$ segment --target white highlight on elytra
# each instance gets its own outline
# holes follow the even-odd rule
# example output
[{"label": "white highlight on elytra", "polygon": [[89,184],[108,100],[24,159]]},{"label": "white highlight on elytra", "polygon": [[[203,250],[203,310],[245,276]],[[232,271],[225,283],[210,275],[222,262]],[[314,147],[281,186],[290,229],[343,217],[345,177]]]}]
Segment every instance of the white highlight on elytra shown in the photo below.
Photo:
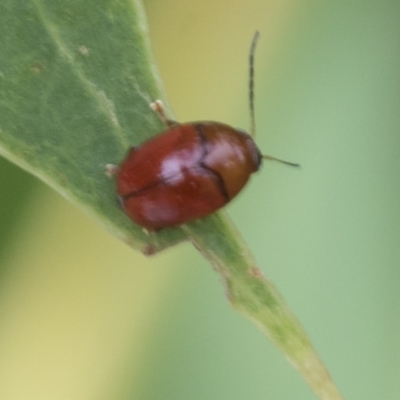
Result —
[{"label": "white highlight on elytra", "polygon": [[167,181],[174,183],[178,183],[185,180],[184,171],[190,169],[193,165],[193,151],[181,151],[178,153],[174,153],[173,155],[166,157],[162,163],[160,170],[160,173],[158,177],[161,181]]},{"label": "white highlight on elytra", "polygon": [[246,163],[246,159],[243,151],[232,145],[227,141],[220,140],[222,141],[218,141],[218,145],[213,147],[213,151],[209,153],[206,157],[207,161],[210,165],[218,164],[219,160],[226,160],[224,164],[227,165],[236,164],[239,160],[241,164],[242,163]]}]

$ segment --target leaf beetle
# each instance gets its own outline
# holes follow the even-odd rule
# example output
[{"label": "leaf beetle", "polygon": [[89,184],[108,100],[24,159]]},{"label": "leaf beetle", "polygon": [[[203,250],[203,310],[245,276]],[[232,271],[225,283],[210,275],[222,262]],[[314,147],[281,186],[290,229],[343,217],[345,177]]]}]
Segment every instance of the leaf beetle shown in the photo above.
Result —
[{"label": "leaf beetle", "polygon": [[136,147],[132,147],[125,158],[115,172],[117,185],[117,192],[125,213],[136,223],[149,231],[157,231],[164,228],[178,226],[187,222],[205,217],[223,207],[241,191],[253,173],[259,169],[263,159],[275,160],[293,166],[299,165],[261,154],[253,139],[255,135],[254,96],[254,54],[259,35],[258,30],[254,36],[250,49],[249,66],[250,73],[249,82],[250,113],[251,123],[250,134],[218,122],[200,122],[180,123],[167,119],[161,100],[151,104],[152,108],[166,125],[167,129]]}]

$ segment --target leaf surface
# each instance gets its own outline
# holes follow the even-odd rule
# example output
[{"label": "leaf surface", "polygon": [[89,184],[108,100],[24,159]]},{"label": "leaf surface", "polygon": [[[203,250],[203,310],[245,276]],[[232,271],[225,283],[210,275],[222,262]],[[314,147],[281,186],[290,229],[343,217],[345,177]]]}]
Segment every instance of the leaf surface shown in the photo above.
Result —
[{"label": "leaf surface", "polygon": [[0,7],[0,51],[0,153],[38,177],[97,218],[114,234],[135,248],[148,254],[185,239],[180,229],[169,229],[158,235],[149,236],[131,222],[117,205],[114,180],[105,175],[106,164],[118,164],[124,157],[128,149],[162,130],[162,124],[149,108],[149,103],[155,99],[163,98],[162,87],[150,53],[145,21],[140,3],[132,1],[25,0],[3,0]]}]

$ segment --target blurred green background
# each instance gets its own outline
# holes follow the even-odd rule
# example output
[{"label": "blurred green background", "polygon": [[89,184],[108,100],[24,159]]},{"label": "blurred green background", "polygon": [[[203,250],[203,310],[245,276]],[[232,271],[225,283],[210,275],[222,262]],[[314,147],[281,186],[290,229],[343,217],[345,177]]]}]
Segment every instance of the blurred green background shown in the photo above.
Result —
[{"label": "blurred green background", "polygon": [[[255,28],[262,32],[256,59],[256,113],[259,147],[266,153],[302,164],[300,171],[269,162],[228,209],[266,274],[274,281],[306,329],[346,400],[400,399],[400,268],[400,1],[396,1],[206,0],[199,2],[179,0],[149,0],[145,2],[154,52],[176,117],[182,121],[210,119],[245,128],[249,127],[247,77],[248,49]],[[188,243],[147,259],[113,238],[92,220],[41,183],[0,158],[0,398],[6,400],[66,400],[287,399],[306,400],[315,398],[300,376],[252,324],[230,310],[216,274]]]}]

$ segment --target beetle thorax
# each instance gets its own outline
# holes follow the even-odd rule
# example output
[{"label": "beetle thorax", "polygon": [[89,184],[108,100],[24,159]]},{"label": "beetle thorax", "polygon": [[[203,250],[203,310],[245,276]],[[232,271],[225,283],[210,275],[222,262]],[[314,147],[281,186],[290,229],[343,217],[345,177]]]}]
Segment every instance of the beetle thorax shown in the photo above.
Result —
[{"label": "beetle thorax", "polygon": [[251,174],[259,169],[260,161],[260,154],[258,149],[251,137],[247,133],[234,129],[228,125],[210,122],[196,125],[198,130],[202,131],[207,150],[203,163],[208,168],[212,170],[220,176],[224,184],[230,200],[240,191],[247,182]]}]

